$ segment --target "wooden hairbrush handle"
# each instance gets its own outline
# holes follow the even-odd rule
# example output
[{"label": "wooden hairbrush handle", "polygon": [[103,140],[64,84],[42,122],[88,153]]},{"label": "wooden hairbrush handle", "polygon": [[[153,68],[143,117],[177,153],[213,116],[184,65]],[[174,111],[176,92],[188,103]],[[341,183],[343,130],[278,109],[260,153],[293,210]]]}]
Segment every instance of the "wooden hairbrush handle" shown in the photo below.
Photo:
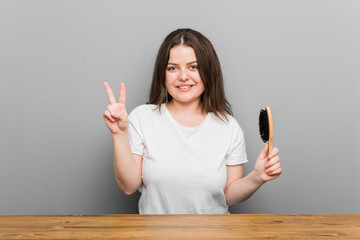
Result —
[{"label": "wooden hairbrush handle", "polygon": [[271,111],[269,106],[266,106],[265,108],[267,112],[268,116],[269,132],[269,138],[268,142],[269,148],[269,154],[271,153],[273,146],[272,148],[273,138],[273,129],[272,116]]}]

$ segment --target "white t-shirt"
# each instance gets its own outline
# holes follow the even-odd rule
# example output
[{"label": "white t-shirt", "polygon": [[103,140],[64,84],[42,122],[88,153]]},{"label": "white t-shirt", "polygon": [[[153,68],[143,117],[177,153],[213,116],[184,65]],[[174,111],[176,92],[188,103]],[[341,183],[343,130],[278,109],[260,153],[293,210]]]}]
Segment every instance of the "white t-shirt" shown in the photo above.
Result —
[{"label": "white t-shirt", "polygon": [[204,121],[198,127],[189,127],[179,124],[166,109],[166,104],[161,104],[161,113],[156,105],[145,104],[137,107],[129,114],[129,135],[132,152],[143,156],[142,173],[143,183],[138,189],[141,194],[139,202],[139,214],[229,214],[223,189],[226,185],[227,175],[226,165],[233,165],[242,164],[248,161],[245,147],[244,134],[238,123],[232,116],[228,116],[229,121],[226,123],[218,119],[213,113],[209,113]]}]

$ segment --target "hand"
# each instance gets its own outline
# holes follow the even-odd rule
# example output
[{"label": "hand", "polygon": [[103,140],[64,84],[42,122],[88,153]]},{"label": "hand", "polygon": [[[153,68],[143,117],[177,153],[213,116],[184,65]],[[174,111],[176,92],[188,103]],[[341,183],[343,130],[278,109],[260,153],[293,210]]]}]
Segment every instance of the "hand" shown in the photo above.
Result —
[{"label": "hand", "polygon": [[129,123],[128,122],[128,116],[125,105],[126,97],[126,93],[125,84],[123,83],[120,84],[120,91],[119,102],[117,103],[113,93],[108,83],[104,81],[104,86],[108,97],[110,102],[110,103],[107,107],[103,115],[106,124],[110,130],[112,134],[117,134],[121,132],[127,132]]},{"label": "hand", "polygon": [[280,152],[278,148],[273,148],[271,153],[269,155],[268,150],[269,150],[268,143],[266,143],[265,146],[258,157],[254,170],[258,178],[264,183],[268,181],[272,180],[278,177],[282,172],[281,164],[280,163],[280,158],[276,155]]}]

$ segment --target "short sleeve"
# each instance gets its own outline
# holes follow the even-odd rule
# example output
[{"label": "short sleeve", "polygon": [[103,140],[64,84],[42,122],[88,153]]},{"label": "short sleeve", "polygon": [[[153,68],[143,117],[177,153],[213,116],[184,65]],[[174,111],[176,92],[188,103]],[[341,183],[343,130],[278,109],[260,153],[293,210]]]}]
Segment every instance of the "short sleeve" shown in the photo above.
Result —
[{"label": "short sleeve", "polygon": [[245,141],[244,137],[244,133],[238,123],[235,119],[231,119],[234,121],[231,128],[232,128],[232,134],[231,139],[230,146],[227,153],[225,158],[226,164],[227,165],[234,165],[243,164],[247,162],[248,162],[246,151]]},{"label": "short sleeve", "polygon": [[144,153],[144,143],[143,138],[141,134],[141,127],[140,125],[138,116],[135,110],[130,113],[128,119],[129,117],[129,124],[128,133],[130,144],[131,149],[133,154],[143,155]]}]

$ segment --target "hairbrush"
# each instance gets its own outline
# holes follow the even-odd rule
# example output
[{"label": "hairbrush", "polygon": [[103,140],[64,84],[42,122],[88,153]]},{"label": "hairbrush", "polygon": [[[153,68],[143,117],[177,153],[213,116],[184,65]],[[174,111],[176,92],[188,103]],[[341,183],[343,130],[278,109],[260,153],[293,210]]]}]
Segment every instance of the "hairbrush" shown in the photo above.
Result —
[{"label": "hairbrush", "polygon": [[259,119],[259,130],[261,138],[265,143],[268,142],[269,146],[269,154],[272,150],[273,135],[273,131],[272,116],[271,111],[269,106],[266,106],[265,109],[266,110],[262,109],[260,110]]}]

